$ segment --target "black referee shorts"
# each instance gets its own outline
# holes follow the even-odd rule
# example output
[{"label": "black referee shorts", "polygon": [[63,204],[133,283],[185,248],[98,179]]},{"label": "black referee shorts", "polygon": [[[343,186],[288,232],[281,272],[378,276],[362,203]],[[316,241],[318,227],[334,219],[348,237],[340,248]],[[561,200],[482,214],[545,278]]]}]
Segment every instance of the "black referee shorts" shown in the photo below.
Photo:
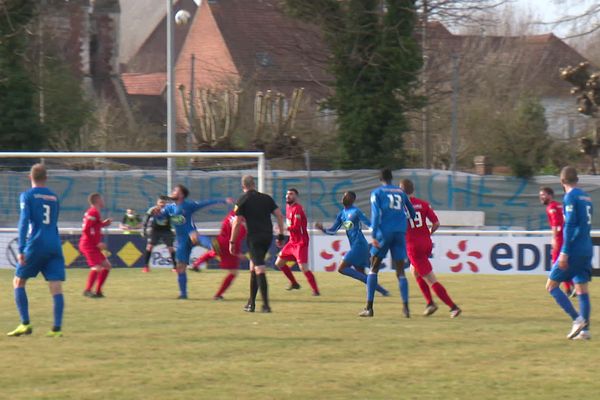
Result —
[{"label": "black referee shorts", "polygon": [[248,237],[247,241],[250,259],[255,266],[265,266],[265,258],[271,246],[273,238],[273,234],[261,234],[259,235],[254,235]]}]

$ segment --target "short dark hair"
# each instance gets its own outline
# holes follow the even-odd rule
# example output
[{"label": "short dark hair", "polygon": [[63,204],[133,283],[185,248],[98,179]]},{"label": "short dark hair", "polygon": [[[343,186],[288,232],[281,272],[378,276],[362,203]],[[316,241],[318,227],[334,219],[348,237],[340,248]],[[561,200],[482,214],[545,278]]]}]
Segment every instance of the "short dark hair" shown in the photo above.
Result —
[{"label": "short dark hair", "polygon": [[177,188],[183,193],[185,199],[186,198],[189,196],[189,189],[185,186],[182,184],[178,184],[174,187]]},{"label": "short dark hair", "polygon": [[88,202],[90,205],[94,205],[99,198],[101,198],[101,194],[97,192],[92,192],[88,197]]},{"label": "short dark hair", "polygon": [[299,191],[295,188],[291,187],[293,188],[288,188],[287,191],[289,192],[293,192],[297,195],[299,195]]},{"label": "short dark hair", "polygon": [[400,181],[400,185],[404,191],[407,195],[410,195],[414,193],[414,183],[409,179],[404,179]]},{"label": "short dark hair", "polygon": [[380,172],[380,180],[387,183],[391,183],[393,179],[392,172],[393,171],[389,168],[382,168]]},{"label": "short dark hair", "polygon": [[546,193],[546,194],[551,196],[554,197],[554,190],[552,188],[548,187],[540,187],[540,191]]},{"label": "short dark hair", "polygon": [[348,194],[352,199],[352,201],[355,201],[357,197],[356,193],[353,191],[347,191],[346,194]]}]

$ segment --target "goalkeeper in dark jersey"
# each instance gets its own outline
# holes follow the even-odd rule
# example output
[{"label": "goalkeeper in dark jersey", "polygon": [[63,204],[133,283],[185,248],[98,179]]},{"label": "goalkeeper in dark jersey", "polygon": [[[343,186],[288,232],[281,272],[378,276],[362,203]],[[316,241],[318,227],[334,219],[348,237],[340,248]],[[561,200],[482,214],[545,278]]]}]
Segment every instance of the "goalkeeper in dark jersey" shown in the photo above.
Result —
[{"label": "goalkeeper in dark jersey", "polygon": [[165,196],[160,196],[157,200],[156,206],[149,209],[146,214],[144,221],[142,234],[147,238],[147,242],[144,265],[142,272],[146,273],[150,271],[149,262],[152,252],[152,250],[157,244],[162,243],[168,248],[174,268],[176,267],[175,254],[173,245],[174,241],[174,234],[171,228],[170,217],[161,213],[157,214],[152,212],[158,207],[162,210],[166,205],[169,198]]}]

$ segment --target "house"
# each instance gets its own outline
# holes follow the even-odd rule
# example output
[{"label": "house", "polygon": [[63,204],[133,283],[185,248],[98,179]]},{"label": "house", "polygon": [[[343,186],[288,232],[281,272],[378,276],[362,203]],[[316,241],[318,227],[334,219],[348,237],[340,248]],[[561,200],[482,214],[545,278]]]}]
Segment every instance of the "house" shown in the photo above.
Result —
[{"label": "house", "polygon": [[430,85],[441,88],[447,97],[451,89],[453,57],[457,58],[460,77],[461,96],[468,96],[469,88],[476,87],[479,78],[486,74],[494,74],[495,78],[509,85],[516,93],[538,96],[546,110],[546,118],[548,125],[548,133],[553,137],[559,139],[568,139],[582,133],[587,133],[593,122],[589,118],[578,113],[575,98],[570,93],[571,85],[560,78],[559,69],[569,65],[575,65],[587,60],[573,48],[552,33],[546,34],[513,37],[476,35],[452,34],[442,23],[434,22],[429,25],[428,56],[428,68],[430,72]]},{"label": "house", "polygon": [[[219,90],[233,88],[252,97],[259,91],[282,92],[288,99],[296,88],[303,88],[311,112],[317,111],[317,102],[328,95],[332,78],[327,69],[328,52],[316,26],[286,16],[278,0],[249,1],[245,0],[212,0],[202,2],[199,8],[193,0],[180,0],[175,3],[175,11],[186,10],[192,15],[190,21],[185,26],[176,26],[174,45],[176,63],[175,68],[175,88],[183,85],[185,94],[189,95],[190,90],[208,89]],[[121,79],[130,100],[159,122],[165,122],[166,60],[166,10],[163,10],[163,17],[149,33],[147,37],[124,64]],[[184,107],[184,98],[178,90],[176,96],[176,121],[177,131],[182,137],[177,143],[184,143],[183,134],[191,129]],[[156,21],[154,9],[152,15]]]}]

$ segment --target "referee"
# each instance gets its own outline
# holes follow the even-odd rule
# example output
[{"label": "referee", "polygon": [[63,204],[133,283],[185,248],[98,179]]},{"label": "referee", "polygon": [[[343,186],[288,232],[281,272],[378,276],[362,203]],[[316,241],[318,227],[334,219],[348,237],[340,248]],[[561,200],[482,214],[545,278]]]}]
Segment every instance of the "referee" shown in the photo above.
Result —
[{"label": "referee", "polygon": [[247,242],[250,255],[250,297],[243,311],[254,312],[257,293],[259,288],[263,299],[262,313],[271,313],[268,298],[268,287],[265,270],[265,258],[273,239],[273,225],[271,219],[271,214],[276,217],[279,228],[279,233],[277,239],[277,246],[281,247],[284,237],[284,226],[282,213],[271,196],[258,192],[255,188],[255,183],[252,176],[247,175],[242,177],[242,188],[244,193],[238,200],[235,207],[236,218],[233,225],[229,246],[231,254],[236,254],[235,244],[239,233],[240,224],[247,223]]}]

